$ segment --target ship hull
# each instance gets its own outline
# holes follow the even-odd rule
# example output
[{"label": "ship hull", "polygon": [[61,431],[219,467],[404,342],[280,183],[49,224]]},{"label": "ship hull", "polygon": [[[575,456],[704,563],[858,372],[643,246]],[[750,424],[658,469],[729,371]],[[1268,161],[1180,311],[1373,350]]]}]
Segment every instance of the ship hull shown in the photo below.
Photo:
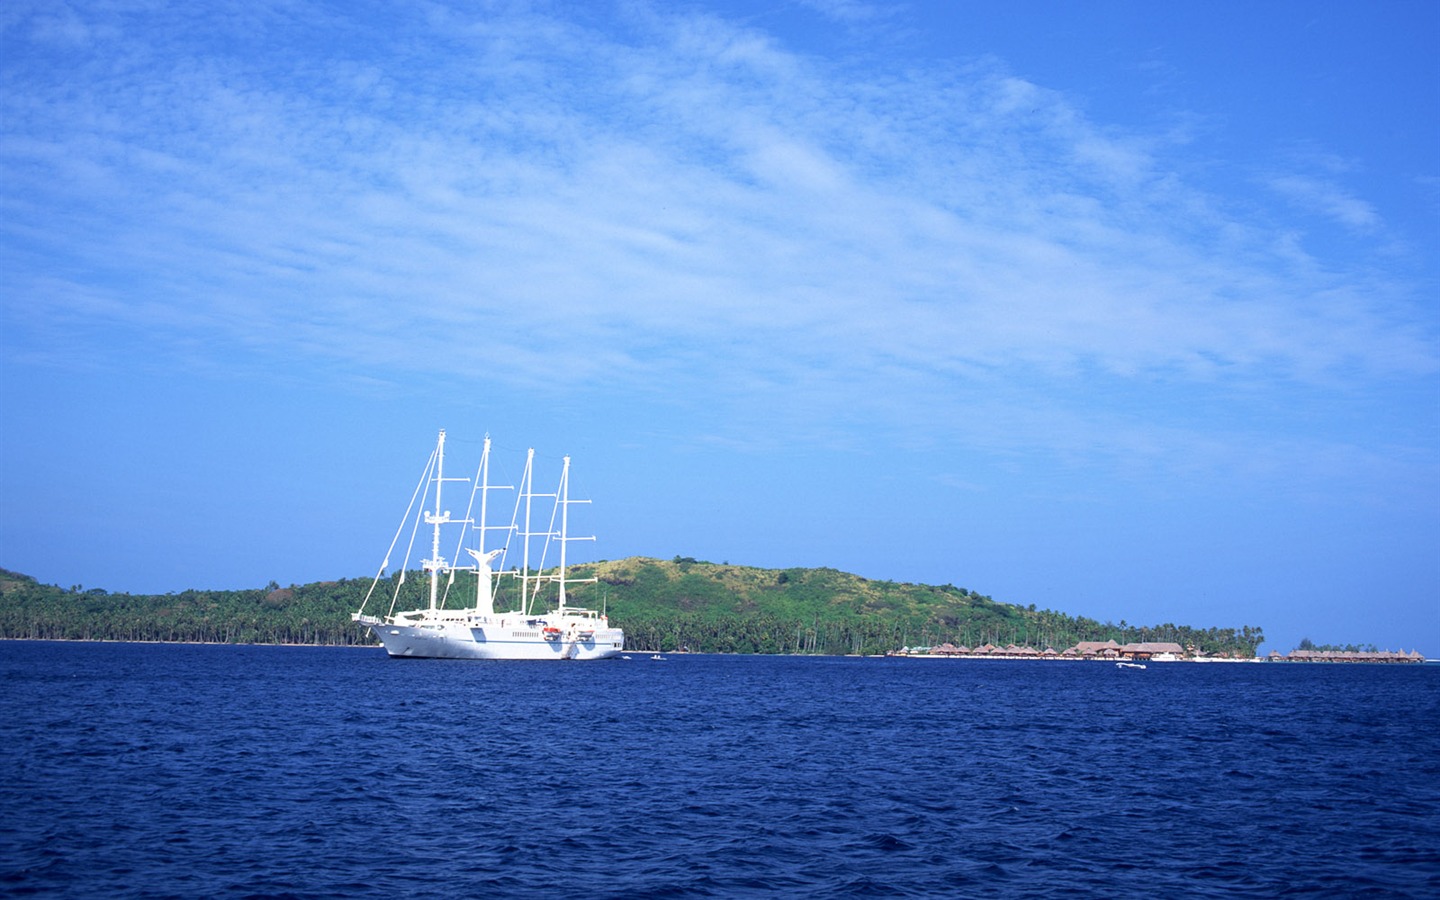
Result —
[{"label": "ship hull", "polygon": [[496,623],[472,624],[451,622],[416,625],[380,622],[371,622],[366,624],[381,642],[389,656],[397,658],[470,659],[487,660],[591,660],[618,657],[623,649],[623,630],[610,628],[598,629],[588,636],[561,636],[548,641],[539,628],[519,627]]}]

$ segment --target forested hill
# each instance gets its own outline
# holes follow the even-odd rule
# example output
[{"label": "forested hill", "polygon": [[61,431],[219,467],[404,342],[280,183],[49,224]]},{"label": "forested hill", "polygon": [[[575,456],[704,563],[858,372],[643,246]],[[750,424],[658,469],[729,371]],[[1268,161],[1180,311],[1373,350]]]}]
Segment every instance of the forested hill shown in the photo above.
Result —
[{"label": "forested hill", "polygon": [[[946,641],[973,646],[987,642],[1062,649],[1082,640],[1173,641],[1209,653],[1254,653],[1264,635],[1255,627],[1134,626],[1002,603],[965,588],[876,581],[826,568],[764,569],[678,558],[666,561],[637,557],[570,567],[570,578],[597,580],[569,586],[570,604],[604,609],[625,632],[627,648],[754,653],[881,653],[904,646],[929,646]],[[369,578],[231,591],[191,590],[160,595],[138,595],[44,585],[27,576],[0,569],[0,638],[344,644],[370,644],[374,640],[350,620],[372,586]],[[366,606],[366,613],[387,614],[394,588],[394,578],[381,584]],[[420,573],[408,575],[397,609],[422,606]],[[460,577],[446,605],[459,607],[473,601],[473,581]],[[503,592],[496,606],[507,608]]]}]

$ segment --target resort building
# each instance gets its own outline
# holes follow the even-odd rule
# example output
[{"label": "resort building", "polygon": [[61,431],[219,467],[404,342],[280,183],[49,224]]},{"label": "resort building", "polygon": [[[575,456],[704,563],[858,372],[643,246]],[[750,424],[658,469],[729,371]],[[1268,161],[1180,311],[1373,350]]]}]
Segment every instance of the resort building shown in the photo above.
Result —
[{"label": "resort building", "polygon": [[1171,642],[1138,642],[1125,644],[1117,649],[1120,657],[1133,660],[1152,660],[1163,661],[1180,659],[1186,654],[1180,644]]},{"label": "resort building", "polygon": [[1294,650],[1284,656],[1277,651],[1272,651],[1267,657],[1270,661],[1293,662],[1376,663],[1423,663],[1427,659],[1417,651],[1368,651]]},{"label": "resort building", "polygon": [[[886,656],[905,656],[983,659],[1051,659],[1076,660],[1232,662],[1239,661],[1262,661],[1238,654],[1205,655],[1172,642],[1131,642],[1123,645],[1110,641],[1083,641],[1059,653],[1049,646],[1043,650],[1011,644],[1001,648],[987,642],[972,648],[947,642],[931,647],[904,647],[897,651],[890,651]],[[1273,650],[1263,660],[1274,662],[1351,663],[1425,663],[1427,658],[1417,651],[1333,651],[1295,650],[1286,655]]]}]

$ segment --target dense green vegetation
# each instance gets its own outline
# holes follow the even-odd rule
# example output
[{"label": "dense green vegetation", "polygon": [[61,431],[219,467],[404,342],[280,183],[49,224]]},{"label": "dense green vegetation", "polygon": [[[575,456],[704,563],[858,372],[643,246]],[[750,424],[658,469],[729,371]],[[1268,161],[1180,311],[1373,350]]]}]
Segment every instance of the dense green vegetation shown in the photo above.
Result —
[{"label": "dense green vegetation", "polygon": [[0,569],[0,638],[257,643],[355,644],[368,642],[349,618],[370,581],[336,581],[284,588],[274,585],[258,590],[218,591],[191,590],[163,595],[112,594],[102,589],[62,588],[39,584],[33,578]]},{"label": "dense green vegetation", "polygon": [[[965,588],[876,581],[826,568],[772,570],[678,558],[666,561],[637,557],[571,567],[571,578],[596,580],[570,586],[571,604],[604,609],[625,632],[628,648],[747,653],[878,654],[904,646],[1012,644],[1063,649],[1081,640],[1172,641],[1204,652],[1253,654],[1264,638],[1259,628],[1200,628],[1171,624],[1140,627],[1001,603]],[[344,644],[370,644],[372,638],[349,620],[371,587],[369,578],[236,591],[189,591],[159,595],[136,595],[42,585],[27,576],[0,570],[0,638]],[[422,606],[423,578],[409,573],[397,609]],[[365,609],[370,614],[388,613],[394,581],[383,583]],[[450,606],[464,606],[474,586],[461,576],[451,590]]]}]

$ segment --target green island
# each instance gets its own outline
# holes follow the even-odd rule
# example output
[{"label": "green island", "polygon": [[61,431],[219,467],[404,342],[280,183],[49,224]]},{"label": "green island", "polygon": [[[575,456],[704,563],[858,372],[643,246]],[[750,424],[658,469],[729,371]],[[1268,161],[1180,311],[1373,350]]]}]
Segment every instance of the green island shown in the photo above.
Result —
[{"label": "green island", "polygon": [[[1172,642],[1205,656],[1253,657],[1264,638],[1259,627],[1200,627],[1172,624],[1136,626],[1004,603],[965,588],[874,580],[828,568],[765,569],[679,557],[669,560],[635,557],[570,566],[569,604],[603,609],[626,634],[626,649],[759,654],[881,655],[901,648],[940,645],[1015,645],[1060,649],[1085,641]],[[96,640],[347,645],[374,645],[374,639],[350,620],[372,586],[370,577],[243,590],[192,590],[153,596],[41,584],[31,577],[0,568],[0,639]],[[400,588],[397,610],[423,606],[424,577],[410,572]],[[388,613],[397,578],[383,580],[368,601],[366,612]],[[462,608],[474,594],[473,577],[460,574],[445,605]]]}]

